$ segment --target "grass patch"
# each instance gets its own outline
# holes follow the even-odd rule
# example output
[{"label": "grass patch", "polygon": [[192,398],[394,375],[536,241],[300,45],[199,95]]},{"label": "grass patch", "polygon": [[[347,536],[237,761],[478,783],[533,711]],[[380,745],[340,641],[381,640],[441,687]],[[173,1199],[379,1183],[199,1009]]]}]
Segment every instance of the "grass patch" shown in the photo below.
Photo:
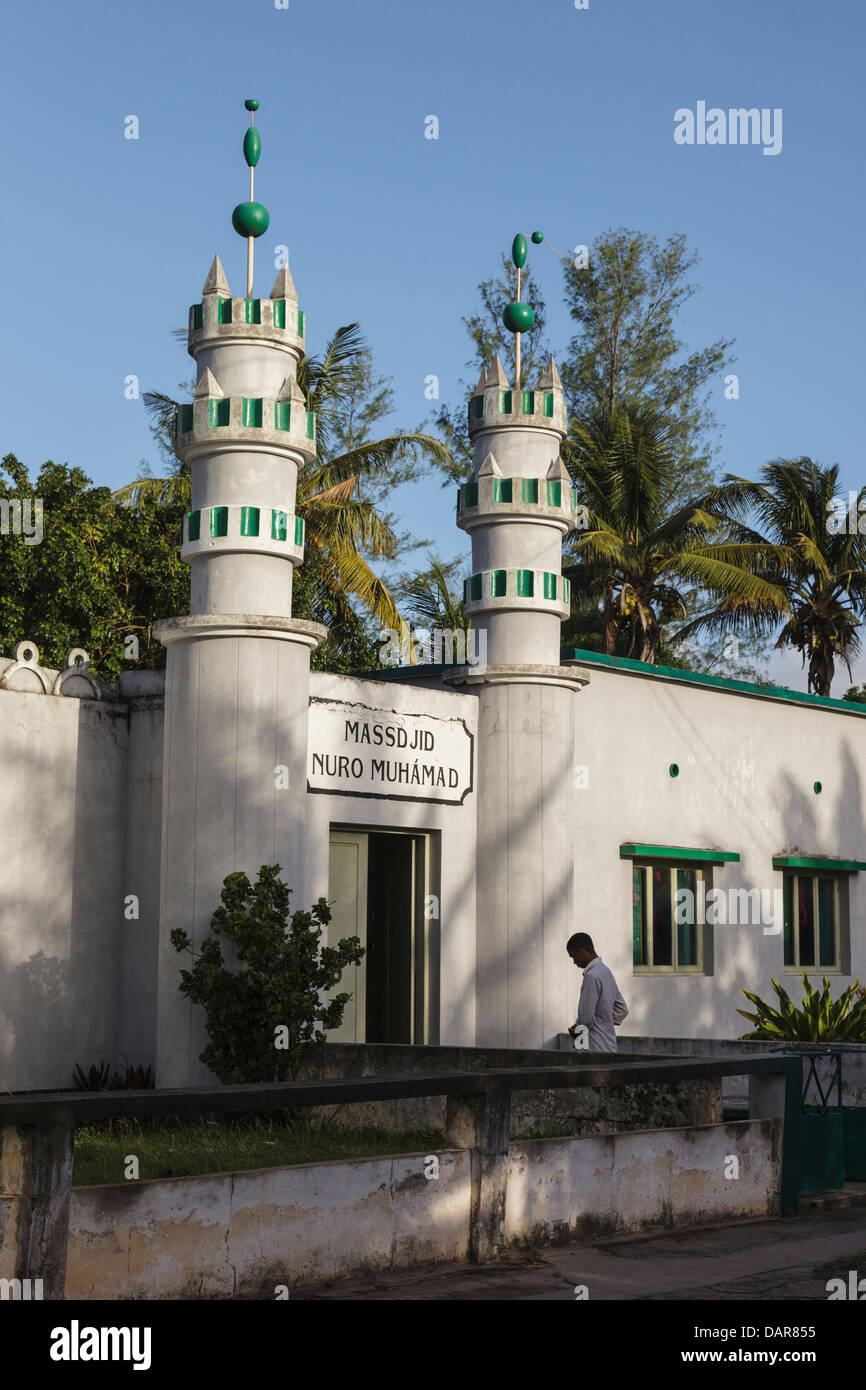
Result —
[{"label": "grass patch", "polygon": [[323,1129],[306,1122],[289,1125],[267,1117],[252,1117],[232,1124],[205,1120],[190,1124],[159,1125],[123,1120],[113,1121],[110,1129],[82,1126],[75,1131],[72,1186],[124,1182],[128,1155],[135,1155],[139,1164],[139,1180],[301,1164],[311,1162],[419,1152],[432,1153],[447,1147],[440,1131],[407,1131],[397,1134],[378,1129]]}]

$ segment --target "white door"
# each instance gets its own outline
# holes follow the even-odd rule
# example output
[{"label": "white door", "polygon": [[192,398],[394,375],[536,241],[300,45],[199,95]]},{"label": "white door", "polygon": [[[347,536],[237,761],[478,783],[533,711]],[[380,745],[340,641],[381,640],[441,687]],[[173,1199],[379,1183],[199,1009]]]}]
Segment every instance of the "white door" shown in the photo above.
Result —
[{"label": "white door", "polygon": [[[366,949],[367,939],[368,834],[335,830],[330,832],[329,881],[328,897],[331,904],[332,917],[328,930],[329,943],[334,944],[342,938],[357,936]],[[346,967],[334,993],[350,992],[352,997],[344,1009],[342,1026],[337,1030],[330,1030],[327,1035],[329,1041],[346,1043],[365,1042],[366,1002],[366,958],[359,965]]]}]

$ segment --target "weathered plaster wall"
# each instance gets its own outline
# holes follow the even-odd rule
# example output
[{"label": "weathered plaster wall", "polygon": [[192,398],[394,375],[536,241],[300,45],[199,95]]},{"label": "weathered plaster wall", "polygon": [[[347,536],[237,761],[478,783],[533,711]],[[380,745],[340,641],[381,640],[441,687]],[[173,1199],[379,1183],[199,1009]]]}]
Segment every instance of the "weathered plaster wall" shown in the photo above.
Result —
[{"label": "weathered plaster wall", "polygon": [[[866,726],[863,715],[761,698],[598,666],[588,666],[592,680],[575,703],[576,735],[575,762],[587,768],[589,785],[575,793],[575,930],[589,931],[601,956],[613,970],[631,1011],[620,1035],[736,1038],[751,1026],[735,1010],[750,1007],[741,992],[744,987],[772,999],[771,978],[783,979],[795,999],[802,997],[797,974],[783,975],[782,936],[765,935],[761,925],[715,926],[712,976],[639,976],[632,966],[632,862],[619,857],[619,844],[629,842],[738,851],[742,862],[713,868],[713,887],[782,889],[782,873],[772,868],[773,854],[796,853],[866,860]],[[866,873],[850,874],[851,973],[830,975],[834,998],[855,977],[866,978]],[[573,996],[575,1013],[581,975],[574,970]],[[679,764],[679,777],[669,776],[669,764]],[[820,796],[812,790],[816,780],[824,785]],[[811,973],[819,987],[822,970]]]},{"label": "weathered plaster wall", "polygon": [[[361,1271],[467,1257],[471,1182],[469,1150],[438,1150],[439,1178],[425,1179],[423,1154],[74,1189],[71,1203],[66,1298],[274,1298],[276,1285],[298,1285]],[[575,1235],[593,1235],[767,1214],[775,1210],[780,1169],[777,1121],[763,1120],[715,1126],[567,1139],[524,1141],[511,1147],[504,1236],[507,1244],[550,1243]],[[739,1180],[723,1177],[728,1154],[740,1157]]]}]

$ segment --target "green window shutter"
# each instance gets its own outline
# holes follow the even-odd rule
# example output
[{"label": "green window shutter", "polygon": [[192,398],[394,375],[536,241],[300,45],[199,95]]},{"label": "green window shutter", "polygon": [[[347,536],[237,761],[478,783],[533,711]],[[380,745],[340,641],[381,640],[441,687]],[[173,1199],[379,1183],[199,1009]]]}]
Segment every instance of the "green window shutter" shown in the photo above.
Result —
[{"label": "green window shutter", "polygon": [[213,507],[210,512],[210,534],[212,538],[227,537],[228,527],[228,507]]},{"label": "green window shutter", "polygon": [[545,572],[543,578],[544,598],[550,600],[556,600],[556,575],[551,573]]},{"label": "green window shutter", "polygon": [[538,480],[533,478],[523,478],[521,482],[522,501],[525,503],[534,504],[538,504]]},{"label": "green window shutter", "polygon": [[494,478],[493,483],[493,499],[494,503],[503,502],[512,503],[512,491],[513,483],[512,479]]},{"label": "green window shutter", "polygon": [[547,494],[547,505],[557,507],[561,506],[562,494],[562,486],[561,481],[556,481],[552,480],[547,482],[546,486]]},{"label": "green window shutter", "polygon": [[254,428],[260,428],[262,425],[262,418],[263,402],[262,398],[243,398],[242,407],[242,422],[244,426]]},{"label": "green window shutter", "polygon": [[181,433],[186,433],[192,430],[194,426],[193,404],[185,404],[181,406],[181,420],[180,427]]},{"label": "green window shutter", "polygon": [[281,541],[285,541],[287,537],[287,512],[279,509],[273,509],[271,516],[271,539]]},{"label": "green window shutter", "polygon": [[562,599],[564,603],[570,604],[570,598],[571,584],[568,578],[563,577],[562,582]]},{"label": "green window shutter", "polygon": [[517,595],[520,597],[530,598],[534,596],[534,578],[533,571],[529,570],[517,570]]},{"label": "green window shutter", "polygon": [[507,572],[504,570],[496,570],[492,572],[491,589],[491,597],[505,597],[507,592]]},{"label": "green window shutter", "polygon": [[214,427],[222,427],[230,425],[230,398],[210,398],[208,402],[208,410],[209,426]]},{"label": "green window shutter", "polygon": [[291,406],[289,402],[275,402],[275,427],[277,430],[288,431],[291,426]]},{"label": "green window shutter", "polygon": [[218,323],[223,324],[228,324],[232,322],[232,301],[230,298],[226,299],[219,298],[218,301]]},{"label": "green window shutter", "polygon": [[193,324],[193,330],[197,330],[201,329],[203,325],[202,304],[200,303],[192,306]]},{"label": "green window shutter", "polygon": [[500,391],[500,413],[507,414],[512,414],[512,392],[510,391]]},{"label": "green window shutter", "polygon": [[286,325],[286,304],[285,300],[272,300],[273,310],[273,320],[274,326],[284,329]]},{"label": "green window shutter", "polygon": [[308,411],[306,413],[306,437],[312,440],[315,435],[315,413]]},{"label": "green window shutter", "polygon": [[259,535],[260,513],[260,508],[249,506],[243,506],[241,509],[240,532],[242,536],[256,537]]},{"label": "green window shutter", "polygon": [[836,962],[835,937],[835,887],[834,880],[830,878],[819,878],[818,883],[819,958],[819,965],[832,967]]},{"label": "green window shutter", "polygon": [[477,482],[471,482],[466,484],[464,489],[465,507],[476,507],[478,503],[478,486]]},{"label": "green window shutter", "polygon": [[784,925],[783,936],[783,959],[785,965],[795,965],[793,942],[793,897],[795,876],[791,874],[783,874]]},{"label": "green window shutter", "polygon": [[304,312],[299,310],[297,319],[298,325],[298,335],[303,338],[304,334]]},{"label": "green window shutter", "polygon": [[247,298],[245,301],[245,321],[249,324],[261,324],[261,300]]},{"label": "green window shutter", "polygon": [[535,392],[532,390],[524,390],[522,393],[522,413],[527,414],[534,414],[535,404]]},{"label": "green window shutter", "polygon": [[797,880],[798,888],[798,906],[799,966],[812,966],[816,965],[814,918],[814,890],[812,878],[800,875]]},{"label": "green window shutter", "polygon": [[648,876],[652,883],[652,904],[653,956],[651,964],[655,966],[670,966],[674,965],[673,956],[672,913],[671,896],[671,876],[670,867],[666,864],[653,864],[648,867]]},{"label": "green window shutter", "polygon": [[645,903],[644,898],[644,881],[645,877],[643,869],[637,865],[633,865],[633,965],[638,966],[646,965]]},{"label": "green window shutter", "polygon": [[677,921],[677,966],[697,966],[697,910],[696,875],[694,870],[686,869],[677,869],[677,895],[684,889],[691,893],[690,907],[682,905],[678,901],[676,905],[677,917],[684,915],[692,920]]},{"label": "green window shutter", "polygon": [[482,597],[482,576],[478,574],[470,577],[469,582],[469,595],[471,600],[480,600]]},{"label": "green window shutter", "polygon": [[552,418],[554,413],[554,398],[552,393],[545,393],[543,397],[543,416]]},{"label": "green window shutter", "polygon": [[295,516],[295,544],[300,547],[304,542],[304,519],[300,516]]},{"label": "green window shutter", "polygon": [[479,395],[472,398],[470,402],[470,412],[471,418],[479,419],[483,417],[483,413],[484,399],[483,395]]}]

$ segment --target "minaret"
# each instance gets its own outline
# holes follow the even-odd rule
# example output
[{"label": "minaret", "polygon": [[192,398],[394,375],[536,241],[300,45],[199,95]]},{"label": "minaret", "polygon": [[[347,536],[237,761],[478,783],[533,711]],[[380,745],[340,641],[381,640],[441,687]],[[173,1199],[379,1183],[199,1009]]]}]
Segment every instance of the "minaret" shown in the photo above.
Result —
[{"label": "minaret", "polygon": [[[532,388],[524,388],[519,367],[520,331],[532,327],[533,309],[519,301],[507,307],[503,321],[516,335],[516,381],[509,384],[499,357],[480,379],[469,404],[469,430],[475,452],[474,478],[459,489],[457,525],[472,537],[472,571],[464,590],[464,611],[474,627],[486,634],[486,664],[453,672],[449,679],[457,685],[477,687],[479,699],[477,872],[477,1044],[483,1046],[541,1047],[574,1022],[575,980],[564,946],[572,932],[588,928],[574,913],[572,800],[575,790],[575,697],[589,676],[560,664],[560,625],[570,612],[570,585],[561,573],[562,539],[576,522],[571,479],[559,455],[567,424],[561,381],[552,357]],[[526,258],[526,239],[519,234],[511,252],[519,275]]]},{"label": "minaret", "polygon": [[197,945],[208,932],[225,875],[238,869],[254,880],[262,863],[281,863],[296,908],[305,901],[304,813],[310,651],[328,634],[322,625],[292,618],[292,574],[303,559],[304,526],[295,511],[298,470],[315,458],[315,423],[295,377],[304,346],[304,318],[288,266],[281,268],[268,300],[253,297],[253,239],[268,229],[269,213],[253,199],[253,169],[259,158],[260,137],[252,122],[258,102],[246,102],[252,121],[243,142],[250,171],[250,200],[234,208],[233,226],[247,241],[247,296],[233,297],[219,257],[215,256],[199,303],[190,308],[188,350],[195,361],[197,384],[193,401],[177,410],[175,451],[191,470],[191,508],[183,523],[181,557],[191,569],[191,615],[160,622],[157,633],[167,648],[156,1084],[169,1087],[213,1079],[197,1058],[206,1041],[202,1015],[178,994],[179,971],[190,964],[169,943],[171,929],[182,926]]}]

